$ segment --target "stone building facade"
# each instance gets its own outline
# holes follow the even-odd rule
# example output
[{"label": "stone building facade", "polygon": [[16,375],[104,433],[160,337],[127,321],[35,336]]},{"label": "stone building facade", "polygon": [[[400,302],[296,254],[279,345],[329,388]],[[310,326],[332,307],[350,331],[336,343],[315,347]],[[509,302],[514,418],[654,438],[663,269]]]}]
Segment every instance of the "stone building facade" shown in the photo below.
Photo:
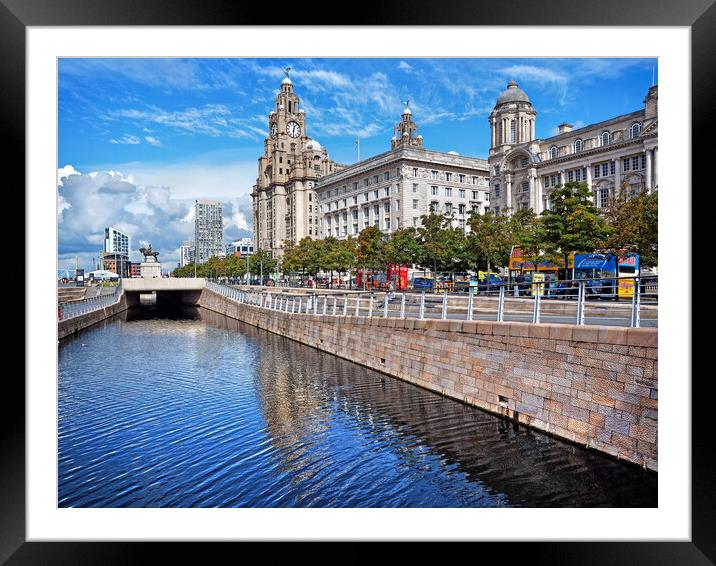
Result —
[{"label": "stone building facade", "polygon": [[264,153],[258,160],[258,176],[252,191],[254,242],[257,250],[266,250],[276,258],[281,258],[283,245],[286,240],[297,243],[306,236],[316,238],[319,231],[319,215],[314,185],[320,177],[340,170],[341,166],[329,159],[326,149],[306,135],[306,115],[287,72],[275,101],[274,110],[268,115],[268,127],[269,135],[264,142]]},{"label": "stone building facade", "polygon": [[362,161],[320,179],[316,186],[320,216],[320,237],[355,238],[364,228],[375,226],[388,235],[397,229],[421,226],[420,216],[434,212],[453,214],[453,226],[468,229],[467,223],[472,212],[483,213],[489,206],[488,162],[484,159],[461,156],[454,152],[443,153],[426,149],[407,103],[390,144],[391,150]]},{"label": "stone building facade", "polygon": [[527,94],[512,80],[500,96],[489,117],[491,129],[491,146],[488,159],[490,167],[490,199],[493,211],[497,214],[531,208],[538,214],[550,206],[550,194],[553,188],[571,181],[584,181],[590,188],[596,207],[605,208],[610,199],[624,191],[631,195],[644,191],[650,192],[658,188],[658,86],[653,86],[648,90],[643,109],[577,129],[566,123],[560,124],[558,135],[542,140],[535,138],[536,113]]}]

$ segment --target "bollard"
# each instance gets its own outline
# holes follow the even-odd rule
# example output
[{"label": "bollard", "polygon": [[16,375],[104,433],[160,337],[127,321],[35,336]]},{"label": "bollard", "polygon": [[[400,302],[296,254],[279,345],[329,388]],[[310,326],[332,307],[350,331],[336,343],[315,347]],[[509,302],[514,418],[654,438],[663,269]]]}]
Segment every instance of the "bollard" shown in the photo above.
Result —
[{"label": "bollard", "polygon": [[540,307],[541,291],[541,287],[542,283],[537,282],[534,296],[533,313],[532,323],[540,323]]},{"label": "bollard", "polygon": [[498,307],[497,317],[497,321],[502,322],[504,321],[504,314],[505,292],[505,286],[500,286],[499,290]]},{"label": "bollard", "polygon": [[386,292],[384,297],[383,314],[383,318],[387,318],[388,314],[388,301],[389,297],[387,292]]},{"label": "bollard", "polygon": [[577,316],[577,325],[584,325],[585,305],[585,281],[578,281]]},{"label": "bollard", "polygon": [[634,283],[634,287],[632,300],[631,321],[630,323],[631,327],[640,327],[640,291],[639,278],[635,278]]},{"label": "bollard", "polygon": [[323,300],[323,304],[322,313],[324,316],[327,312],[327,296],[324,295]]}]

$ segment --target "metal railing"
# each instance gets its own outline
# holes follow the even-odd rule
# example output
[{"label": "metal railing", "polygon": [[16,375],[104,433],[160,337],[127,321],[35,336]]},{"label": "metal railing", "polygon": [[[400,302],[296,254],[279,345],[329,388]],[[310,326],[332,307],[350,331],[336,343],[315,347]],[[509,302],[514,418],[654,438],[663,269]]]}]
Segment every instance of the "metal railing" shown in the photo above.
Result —
[{"label": "metal railing", "polygon": [[105,293],[103,288],[102,294],[93,297],[76,301],[63,302],[58,304],[58,320],[61,321],[84,315],[113,305],[117,303],[121,300],[122,292],[122,287],[119,285],[113,288],[113,292],[109,293]]},{"label": "metal railing", "polygon": [[462,293],[453,293],[372,291],[344,293],[337,291],[322,294],[315,290],[303,290],[280,288],[263,288],[243,289],[211,281],[206,282],[208,288],[238,302],[272,310],[295,314],[319,314],[337,316],[429,319],[515,321],[541,323],[593,324],[636,327],[643,326],[658,327],[658,280],[655,275],[628,278],[571,280],[556,282],[530,282],[483,284],[469,287]]}]

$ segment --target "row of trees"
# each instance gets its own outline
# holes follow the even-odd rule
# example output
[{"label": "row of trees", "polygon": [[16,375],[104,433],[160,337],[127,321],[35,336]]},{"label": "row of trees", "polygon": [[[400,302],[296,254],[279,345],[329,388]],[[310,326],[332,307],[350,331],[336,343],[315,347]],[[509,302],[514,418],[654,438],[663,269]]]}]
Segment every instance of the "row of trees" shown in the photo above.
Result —
[{"label": "row of trees", "polygon": [[[529,254],[543,254],[547,260],[564,259],[572,251],[590,252],[601,249],[622,249],[640,254],[642,267],[656,267],[658,259],[658,193],[646,194],[626,198],[626,186],[604,211],[596,208],[590,199],[590,192],[585,183],[568,183],[552,191],[550,208],[538,216],[531,210],[518,211],[509,216],[490,213],[472,216],[469,221],[470,232],[453,227],[451,216],[432,213],[421,217],[421,227],[400,229],[387,236],[374,226],[366,228],[354,239],[339,240],[333,237],[317,240],[305,238],[296,245],[286,241],[280,266],[263,251],[250,258],[251,272],[257,273],[257,257],[261,254],[264,275],[277,269],[284,273],[298,273],[315,276],[319,273],[349,272],[357,268],[384,269],[388,264],[419,265],[434,272],[449,272],[473,270],[488,270],[507,265],[512,246],[520,246]],[[223,260],[215,258],[198,268],[198,274],[212,273],[226,276],[246,274],[246,261],[230,257]],[[176,276],[193,276],[193,265],[175,271]]]}]

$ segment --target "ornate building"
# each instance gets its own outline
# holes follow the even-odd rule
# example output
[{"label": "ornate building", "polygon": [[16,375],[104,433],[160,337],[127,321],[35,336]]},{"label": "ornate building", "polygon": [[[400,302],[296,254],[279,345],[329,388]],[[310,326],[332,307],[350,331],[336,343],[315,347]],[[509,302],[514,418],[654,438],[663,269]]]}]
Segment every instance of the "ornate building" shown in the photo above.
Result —
[{"label": "ornate building", "polygon": [[287,240],[296,243],[306,236],[317,238],[319,221],[318,207],[314,185],[320,177],[339,170],[341,166],[330,160],[326,150],[315,140],[311,140],[306,134],[306,115],[289,77],[287,68],[276,99],[274,109],[268,116],[268,136],[264,142],[264,155],[258,159],[258,176],[252,191],[254,238],[256,249],[269,251],[276,258],[281,257],[283,243]]},{"label": "ornate building", "polygon": [[401,228],[421,226],[420,217],[431,212],[445,213],[453,216],[453,226],[468,229],[467,221],[472,213],[483,213],[488,204],[488,162],[484,159],[461,156],[455,152],[444,153],[425,149],[407,101],[391,142],[391,150],[362,161],[320,179],[316,187],[319,201],[321,222],[320,237],[354,238],[366,227],[375,226],[387,234]]},{"label": "ornate building", "polygon": [[658,86],[653,86],[648,90],[643,109],[574,130],[570,124],[561,124],[557,135],[543,140],[535,139],[536,113],[527,94],[512,80],[499,98],[489,117],[492,135],[489,156],[491,205],[494,212],[499,214],[529,208],[539,213],[550,205],[550,193],[554,187],[572,181],[586,182],[598,207],[605,207],[611,198],[624,189],[628,195],[658,189],[657,159],[658,151]]}]

